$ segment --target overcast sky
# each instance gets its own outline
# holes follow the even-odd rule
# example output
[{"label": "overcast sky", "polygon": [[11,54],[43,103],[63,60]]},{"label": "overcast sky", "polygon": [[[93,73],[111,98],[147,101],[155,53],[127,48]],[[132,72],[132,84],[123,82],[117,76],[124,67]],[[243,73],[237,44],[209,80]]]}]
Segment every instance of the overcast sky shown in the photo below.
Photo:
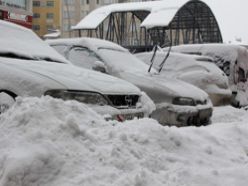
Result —
[{"label": "overcast sky", "polygon": [[248,0],[201,0],[207,3],[210,7],[215,15],[219,24],[222,34],[224,42],[235,42],[235,40],[242,40],[242,43],[247,44],[248,44]]}]

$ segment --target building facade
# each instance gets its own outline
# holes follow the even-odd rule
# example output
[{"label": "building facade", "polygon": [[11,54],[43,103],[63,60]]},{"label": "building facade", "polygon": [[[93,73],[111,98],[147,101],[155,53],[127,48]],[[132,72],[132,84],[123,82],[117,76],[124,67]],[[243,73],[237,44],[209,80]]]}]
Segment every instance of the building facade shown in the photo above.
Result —
[{"label": "building facade", "polygon": [[75,25],[83,18],[87,15],[93,10],[99,7],[115,3],[130,2],[135,2],[143,0],[33,0],[33,30],[41,37],[54,31],[60,31],[60,37],[74,37],[78,36],[78,33],[71,30],[71,27]]},{"label": "building facade", "polygon": [[32,28],[32,0],[0,0],[0,19],[3,20],[8,21],[24,26],[28,28]]},{"label": "building facade", "polygon": [[42,37],[46,34],[51,30],[60,29],[61,25],[61,11],[60,9],[61,5],[61,1],[59,0],[33,0],[33,30],[35,33],[41,37]]}]

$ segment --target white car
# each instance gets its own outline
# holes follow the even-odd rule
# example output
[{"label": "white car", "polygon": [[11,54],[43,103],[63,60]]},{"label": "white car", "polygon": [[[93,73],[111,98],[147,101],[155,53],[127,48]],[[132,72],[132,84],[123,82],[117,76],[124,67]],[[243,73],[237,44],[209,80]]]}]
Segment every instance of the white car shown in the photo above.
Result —
[{"label": "white car", "polygon": [[191,55],[183,54],[172,52],[170,52],[168,57],[164,63],[164,65],[160,66],[167,56],[167,52],[161,51],[154,52],[147,52],[137,53],[136,56],[147,64],[151,66],[151,60],[154,54],[153,62],[152,66],[158,70],[158,72],[161,67],[161,71],[160,75],[166,77],[171,77],[179,79],[194,85],[200,88],[209,94],[209,96],[214,106],[218,106],[223,105],[230,104],[231,98],[231,91],[228,84],[228,79],[224,72],[218,68],[215,64],[212,63],[212,58],[204,56]]},{"label": "white car", "polygon": [[151,116],[156,119],[162,124],[181,126],[192,125],[201,125],[209,123],[212,113],[212,103],[205,92],[194,86],[176,79],[161,78],[156,74],[156,70],[152,69],[150,74],[148,71],[149,66],[145,64],[122,47],[114,43],[107,41],[91,38],[75,38],[73,39],[63,39],[46,41],[54,48],[68,59],[74,64],[81,67],[103,72],[128,81],[132,83],[148,94],[148,96],[152,98],[156,105],[156,109]]},{"label": "white car", "polygon": [[[248,106],[248,80],[247,82],[248,76],[248,51],[245,47],[237,45],[229,44],[195,44],[193,45],[185,45],[173,46],[171,50],[177,52],[188,54],[201,55],[212,57],[214,59],[213,63],[215,63],[220,69],[224,71],[227,76],[229,80],[229,84],[233,95],[232,104],[237,107]],[[168,51],[168,48],[163,49]]]},{"label": "white car", "polygon": [[75,100],[86,104],[99,113],[107,117],[106,119],[117,119],[121,121],[125,119],[131,119],[135,117],[142,117],[150,114],[149,108],[144,101],[151,102],[151,100],[136,87],[130,83],[114,77],[86,69],[79,68],[73,65],[46,43],[36,36],[32,31],[10,23],[0,21],[0,103],[1,113],[11,106],[17,96],[35,96],[39,97],[45,95],[66,100]]}]

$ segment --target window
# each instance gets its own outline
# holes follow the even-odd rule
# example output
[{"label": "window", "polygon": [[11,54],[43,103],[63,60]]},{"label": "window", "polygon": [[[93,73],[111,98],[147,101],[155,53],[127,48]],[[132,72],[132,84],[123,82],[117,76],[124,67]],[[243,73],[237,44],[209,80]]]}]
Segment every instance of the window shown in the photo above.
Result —
[{"label": "window", "polygon": [[47,1],[47,7],[54,7],[54,1]]},{"label": "window", "polygon": [[65,4],[68,5],[74,5],[75,4],[75,0],[65,0]]},{"label": "window", "polygon": [[75,17],[75,12],[73,11],[64,11],[63,14],[63,18],[66,19],[70,19],[74,17]]},{"label": "window", "polygon": [[64,24],[63,27],[63,31],[67,31],[66,32],[70,31],[70,25],[68,24]]},{"label": "window", "polygon": [[33,25],[33,30],[36,31],[40,30],[40,25]]},{"label": "window", "polygon": [[239,67],[238,74],[238,82],[246,82],[245,72],[244,69],[243,69]]},{"label": "window", "polygon": [[97,4],[99,4],[99,0],[97,0]]},{"label": "window", "polygon": [[89,0],[86,0],[86,4],[89,4]]},{"label": "window", "polygon": [[38,13],[34,13],[33,16],[34,20],[36,18],[40,18],[40,14]]},{"label": "window", "polygon": [[52,13],[47,13],[47,19],[53,19],[54,18],[54,14]]},{"label": "window", "polygon": [[67,46],[63,45],[52,45],[53,48],[62,55],[65,56],[66,56]]},{"label": "window", "polygon": [[94,66],[97,61],[102,61],[95,53],[86,48],[82,47],[74,47],[74,48],[70,50],[68,58],[71,62],[75,65],[89,69],[93,69]]},{"label": "window", "polygon": [[117,3],[119,1],[109,0],[103,0],[103,4],[106,5],[114,3]]},{"label": "window", "polygon": [[33,1],[33,6],[36,7],[40,7],[40,1]]},{"label": "window", "polygon": [[82,11],[81,14],[81,18],[82,18],[89,14],[89,11]]},{"label": "window", "polygon": [[48,31],[54,30],[53,27],[53,25],[48,25],[46,26]]}]

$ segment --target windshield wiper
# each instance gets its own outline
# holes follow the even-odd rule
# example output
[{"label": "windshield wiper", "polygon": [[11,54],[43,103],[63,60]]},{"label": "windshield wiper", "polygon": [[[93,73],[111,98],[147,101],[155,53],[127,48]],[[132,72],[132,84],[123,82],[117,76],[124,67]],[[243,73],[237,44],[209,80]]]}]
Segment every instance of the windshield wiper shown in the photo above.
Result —
[{"label": "windshield wiper", "polygon": [[8,53],[0,53],[0,57],[12,58],[16,59],[29,60],[34,60],[34,58],[22,55],[10,52],[6,52]]},{"label": "windshield wiper", "polygon": [[149,67],[148,72],[150,72],[152,67],[154,63],[154,59],[156,55],[156,53],[158,49],[158,45],[155,45],[153,55],[150,61],[151,61],[151,63]]},{"label": "windshield wiper", "polygon": [[165,57],[159,66],[159,68],[158,72],[160,73],[164,65],[170,54],[172,46],[172,44],[171,44],[167,53]]}]

